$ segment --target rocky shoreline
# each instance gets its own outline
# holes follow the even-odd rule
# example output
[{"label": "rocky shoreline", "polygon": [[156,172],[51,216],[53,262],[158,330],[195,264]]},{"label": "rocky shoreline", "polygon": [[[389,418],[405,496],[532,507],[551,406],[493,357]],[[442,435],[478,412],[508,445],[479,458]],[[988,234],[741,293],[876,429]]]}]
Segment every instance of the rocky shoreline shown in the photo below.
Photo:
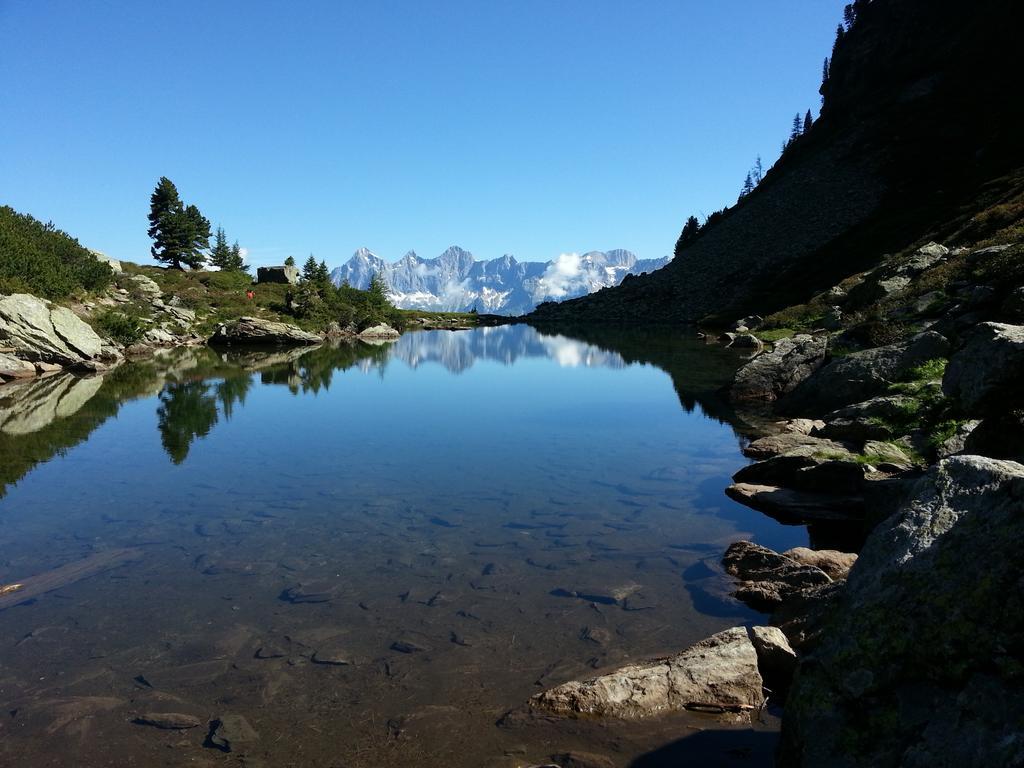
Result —
[{"label": "rocky shoreline", "polygon": [[[142,294],[148,297],[154,313],[172,318],[156,323],[145,331],[140,341],[125,345],[101,335],[89,322],[98,302],[86,302],[69,308],[29,294],[0,295],[0,382],[29,379],[65,371],[85,375],[106,372],[128,359],[149,356],[159,349],[206,345],[214,347],[252,346],[261,347],[288,347],[318,345],[330,339],[345,339],[376,343],[398,339],[400,332],[383,323],[360,330],[353,326],[342,327],[334,322],[321,333],[311,333],[291,324],[254,316],[244,316],[218,325],[209,337],[196,330],[196,312],[175,306],[173,296],[165,302],[155,282],[142,275],[133,275],[133,284],[146,286]],[[116,288],[99,302],[110,302],[126,288]]]},{"label": "rocky shoreline", "polygon": [[[675,655],[552,688],[531,698],[527,710],[544,716],[637,719],[683,710],[716,713],[731,720],[755,718],[768,699],[784,705],[779,766],[1024,765],[1024,676],[1024,620],[1018,547],[1024,530],[1024,286],[951,280],[944,290],[914,297],[911,290],[934,271],[984,272],[976,266],[1012,247],[952,250],[930,242],[902,260],[893,259],[830,294],[835,302],[819,329],[764,343],[755,336],[763,318],[743,317],[729,333],[705,335],[750,353],[727,393],[735,404],[767,403],[782,419],[741,447],[753,462],[736,471],[727,496],[786,525],[807,525],[812,546],[779,553],[747,541],[733,542],[721,558],[725,573],[736,581],[731,596],[768,617],[765,625],[729,628]],[[882,302],[909,330],[889,344],[854,344],[855,332],[843,325],[843,313]]]}]

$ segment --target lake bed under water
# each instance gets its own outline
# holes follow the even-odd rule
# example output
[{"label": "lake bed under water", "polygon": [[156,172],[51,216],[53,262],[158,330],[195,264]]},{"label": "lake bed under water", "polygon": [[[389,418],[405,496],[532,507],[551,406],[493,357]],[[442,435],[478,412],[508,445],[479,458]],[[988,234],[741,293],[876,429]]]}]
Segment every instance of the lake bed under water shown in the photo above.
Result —
[{"label": "lake bed under water", "polygon": [[[224,355],[205,349],[174,350],[153,361],[125,365],[98,380],[60,377],[0,388],[0,450],[5,488],[0,504],[0,585],[100,556],[107,566],[0,614],[0,765],[507,766],[546,762],[552,754],[580,748],[605,754],[617,765],[679,764],[680,754],[752,764],[772,750],[771,724],[705,737],[714,720],[690,716],[636,726],[584,722],[497,725],[504,715],[544,687],[677,650],[726,627],[759,619],[727,596],[728,584],[714,567],[729,542],[746,537],[779,549],[807,543],[804,529],[783,527],[726,499],[722,490],[741,463],[740,438],[713,397],[715,378],[729,367],[723,353],[680,338],[594,344],[521,326],[408,333],[394,344]],[[204,726],[176,731],[135,724],[133,718],[149,712],[188,713]],[[206,723],[219,719],[236,723],[230,753],[208,739]],[[684,741],[665,752],[666,729]]]}]

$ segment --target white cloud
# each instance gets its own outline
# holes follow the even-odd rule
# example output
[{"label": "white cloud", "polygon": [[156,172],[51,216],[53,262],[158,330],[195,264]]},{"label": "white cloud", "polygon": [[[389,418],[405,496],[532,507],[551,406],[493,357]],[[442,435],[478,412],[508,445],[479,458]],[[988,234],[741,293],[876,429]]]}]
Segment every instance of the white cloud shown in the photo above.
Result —
[{"label": "white cloud", "polygon": [[583,272],[582,265],[582,257],[576,253],[562,253],[547,268],[539,280],[538,285],[541,295],[547,298],[558,299],[565,297],[574,284],[578,282]]}]

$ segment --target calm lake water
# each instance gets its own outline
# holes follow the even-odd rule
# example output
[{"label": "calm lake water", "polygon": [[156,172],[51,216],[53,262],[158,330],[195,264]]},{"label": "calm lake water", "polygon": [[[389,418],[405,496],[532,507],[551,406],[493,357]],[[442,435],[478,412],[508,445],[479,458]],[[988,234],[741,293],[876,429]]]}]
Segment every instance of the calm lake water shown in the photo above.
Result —
[{"label": "calm lake water", "polygon": [[[720,629],[759,618],[727,597],[728,585],[714,566],[730,541],[747,537],[780,549],[806,543],[806,531],[783,527],[727,500],[722,490],[742,460],[734,417],[714,393],[739,361],[732,353],[671,333],[637,332],[584,341],[512,326],[469,331],[408,333],[395,343],[225,355],[202,348],[173,351],[90,380],[62,376],[0,388],[0,585],[54,572],[56,589],[0,613],[0,765],[509,766],[547,762],[550,754],[575,748],[605,753],[618,765],[654,765],[666,724],[621,728],[613,723],[497,723],[541,688],[660,653],[672,652]],[[201,719],[202,727],[175,732],[131,723],[140,713],[181,712]],[[770,749],[770,738],[746,725],[729,736],[743,766]],[[235,722],[231,753],[207,741],[208,721]],[[680,738],[713,724],[690,716],[674,725]],[[66,566],[91,562],[79,579]]]}]

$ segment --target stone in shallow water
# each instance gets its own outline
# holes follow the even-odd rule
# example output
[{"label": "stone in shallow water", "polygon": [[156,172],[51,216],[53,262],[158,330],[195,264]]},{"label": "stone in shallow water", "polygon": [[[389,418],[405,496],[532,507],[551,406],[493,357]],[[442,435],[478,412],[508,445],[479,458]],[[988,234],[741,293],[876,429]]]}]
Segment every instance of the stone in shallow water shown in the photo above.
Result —
[{"label": "stone in shallow water", "polygon": [[735,627],[712,636],[671,657],[641,664],[629,665],[609,674],[582,681],[572,681],[536,695],[529,700],[532,709],[565,716],[573,716],[582,714],[634,719],[685,709],[706,709],[714,711],[731,711],[755,708],[763,703],[762,679],[758,669],[757,654],[745,628]]},{"label": "stone in shallow water", "polygon": [[407,639],[399,639],[392,643],[390,647],[393,650],[401,653],[408,654],[423,652],[429,650],[427,647]]},{"label": "stone in shallow water", "polygon": [[328,640],[317,647],[310,660],[315,664],[334,666],[348,666],[354,664],[353,656],[339,640]]},{"label": "stone in shallow water", "polygon": [[165,730],[185,730],[200,726],[203,722],[198,718],[192,715],[180,713],[145,713],[135,718],[134,723],[141,725],[145,725]]},{"label": "stone in shallow water", "polygon": [[338,593],[338,585],[332,582],[311,582],[302,583],[286,589],[280,594],[280,599],[294,604],[315,603],[325,603],[335,599]]},{"label": "stone in shallow water", "polygon": [[207,738],[206,745],[220,750],[224,752],[231,752],[246,744],[259,740],[259,735],[244,716],[235,714],[226,714],[211,722],[211,728]]}]

